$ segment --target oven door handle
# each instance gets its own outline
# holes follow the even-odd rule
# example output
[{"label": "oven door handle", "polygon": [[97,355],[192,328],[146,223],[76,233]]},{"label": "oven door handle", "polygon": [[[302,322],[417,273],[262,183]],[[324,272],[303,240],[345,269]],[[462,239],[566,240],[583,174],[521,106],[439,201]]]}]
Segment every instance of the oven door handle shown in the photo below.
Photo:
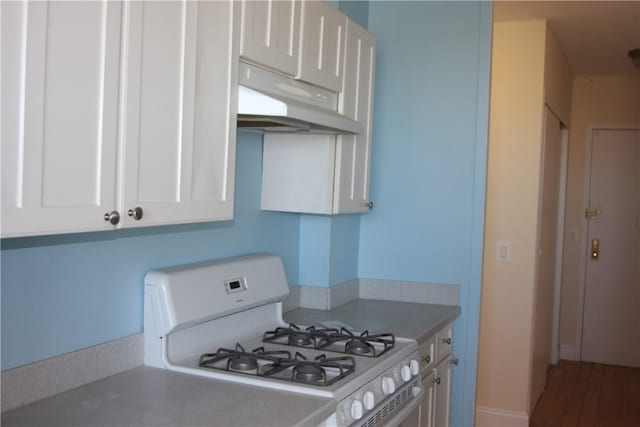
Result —
[{"label": "oven door handle", "polygon": [[385,423],[383,427],[395,427],[399,425],[415,410],[417,409],[422,402],[424,397],[424,387],[414,387],[413,391],[414,395],[413,399],[396,414]]}]

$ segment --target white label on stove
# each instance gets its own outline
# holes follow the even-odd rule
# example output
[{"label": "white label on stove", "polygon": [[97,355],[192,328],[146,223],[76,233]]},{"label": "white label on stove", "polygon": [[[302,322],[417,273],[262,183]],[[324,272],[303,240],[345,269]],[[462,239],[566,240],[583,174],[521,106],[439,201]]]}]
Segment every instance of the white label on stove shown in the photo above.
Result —
[{"label": "white label on stove", "polygon": [[225,289],[227,294],[230,294],[247,290],[246,278],[243,277],[239,278],[230,279],[225,281]]}]

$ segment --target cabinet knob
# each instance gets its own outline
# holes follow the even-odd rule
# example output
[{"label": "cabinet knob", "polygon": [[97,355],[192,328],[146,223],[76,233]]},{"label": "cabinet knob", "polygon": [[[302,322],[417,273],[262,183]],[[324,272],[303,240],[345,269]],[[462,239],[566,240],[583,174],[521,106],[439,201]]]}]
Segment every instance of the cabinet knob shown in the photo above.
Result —
[{"label": "cabinet knob", "polygon": [[366,207],[369,209],[373,209],[374,205],[375,204],[371,201],[370,200],[367,204],[366,202]]},{"label": "cabinet knob", "polygon": [[442,341],[444,344],[450,345],[452,341],[452,339],[450,338],[443,338]]},{"label": "cabinet knob", "polygon": [[114,211],[106,213],[105,212],[104,219],[105,221],[109,222],[113,225],[117,225],[119,223],[120,217],[119,213],[118,212],[114,210]]},{"label": "cabinet knob", "polygon": [[143,216],[143,209],[140,207],[136,207],[136,208],[128,210],[128,215],[136,220],[140,220]]},{"label": "cabinet knob", "polygon": [[441,378],[439,377],[433,380],[433,382],[437,383],[435,384],[440,384],[441,382]]},{"label": "cabinet knob", "polygon": [[431,362],[431,358],[430,355],[427,355],[422,357],[422,361],[423,361],[428,364]]},{"label": "cabinet knob", "polygon": [[459,359],[457,358],[455,358],[451,360],[451,364],[457,366],[459,363]]}]

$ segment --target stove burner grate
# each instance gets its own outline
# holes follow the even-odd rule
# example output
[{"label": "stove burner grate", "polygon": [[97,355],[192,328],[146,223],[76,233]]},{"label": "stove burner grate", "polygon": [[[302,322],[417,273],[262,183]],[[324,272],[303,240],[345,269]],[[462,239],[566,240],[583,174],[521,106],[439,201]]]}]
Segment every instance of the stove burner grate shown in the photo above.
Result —
[{"label": "stove burner grate", "polygon": [[328,337],[332,334],[338,334],[338,329],[319,329],[312,326],[302,330],[296,324],[291,324],[287,327],[279,327],[272,331],[265,332],[263,336],[263,342],[281,344],[293,346],[320,349],[324,347],[328,344]]},{"label": "stove burner grate", "polygon": [[277,363],[265,367],[263,374],[266,377],[273,377],[290,381],[312,385],[328,386],[336,382],[355,371],[355,359],[351,356],[344,356],[331,358],[327,358],[324,354],[319,355],[313,360],[308,360],[301,354],[296,352],[295,359],[286,360],[282,359]]},{"label": "stove burner grate", "polygon": [[295,324],[291,324],[287,327],[279,327],[272,331],[265,332],[263,336],[263,342],[315,349],[354,355],[370,357],[378,357],[395,347],[395,337],[392,333],[370,334],[367,330],[358,335],[347,329],[321,328],[309,327],[303,330]]},{"label": "stove burner grate", "polygon": [[206,353],[201,356],[199,360],[199,366],[201,367],[261,375],[259,362],[268,363],[276,362],[281,359],[291,359],[291,353],[288,351],[265,351],[264,347],[260,347],[248,353],[238,342],[234,350],[221,348],[215,353]]}]

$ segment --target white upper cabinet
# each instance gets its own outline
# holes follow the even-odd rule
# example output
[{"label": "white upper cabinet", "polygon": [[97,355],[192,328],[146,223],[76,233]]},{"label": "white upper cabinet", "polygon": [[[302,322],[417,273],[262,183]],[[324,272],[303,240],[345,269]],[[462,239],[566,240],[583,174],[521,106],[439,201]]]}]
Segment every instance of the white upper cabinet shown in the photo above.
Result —
[{"label": "white upper cabinet", "polygon": [[299,50],[301,7],[301,2],[297,0],[266,1],[262,0],[242,0],[242,16],[240,50],[240,55],[254,62],[293,76],[297,75]]},{"label": "white upper cabinet", "polygon": [[302,18],[299,63],[297,78],[339,92],[342,86],[343,60],[347,19],[345,15],[321,0],[304,0],[302,4]]},{"label": "white upper cabinet", "polygon": [[366,212],[370,206],[368,198],[369,187],[371,135],[375,58],[375,37],[354,23],[348,20],[344,57],[340,62],[344,65],[343,77],[339,89],[339,112],[363,125],[363,133],[355,135],[333,135],[265,134],[263,149],[263,174],[261,207],[266,210],[324,214],[336,214]]},{"label": "white upper cabinet", "polygon": [[236,92],[232,90],[237,80],[237,51],[232,34],[234,19],[233,2],[162,2],[150,1],[126,3],[129,26],[124,31],[125,62],[122,111],[123,147],[120,209],[125,225],[156,225],[233,218],[233,180],[235,168]]},{"label": "white upper cabinet", "polygon": [[376,42],[374,36],[353,22],[348,20],[347,27],[346,47],[344,57],[344,74],[343,85],[340,98],[340,112],[362,124],[363,132],[356,135],[339,135],[337,139],[333,209],[334,213],[344,213],[365,212],[369,207],[370,158],[371,144],[371,132],[373,108],[373,93],[375,73],[375,52]]},{"label": "white upper cabinet", "polygon": [[108,1],[94,2],[2,2],[2,109],[2,237],[59,233],[82,230],[96,230],[112,228],[102,217],[114,208],[116,175],[119,49],[121,25],[121,3]]},{"label": "white upper cabinet", "polygon": [[237,45],[232,33],[240,19],[234,2],[190,2],[186,1],[144,2],[93,1],[89,2],[2,2],[2,237],[100,230],[121,227],[227,219],[232,217],[235,152]]}]

